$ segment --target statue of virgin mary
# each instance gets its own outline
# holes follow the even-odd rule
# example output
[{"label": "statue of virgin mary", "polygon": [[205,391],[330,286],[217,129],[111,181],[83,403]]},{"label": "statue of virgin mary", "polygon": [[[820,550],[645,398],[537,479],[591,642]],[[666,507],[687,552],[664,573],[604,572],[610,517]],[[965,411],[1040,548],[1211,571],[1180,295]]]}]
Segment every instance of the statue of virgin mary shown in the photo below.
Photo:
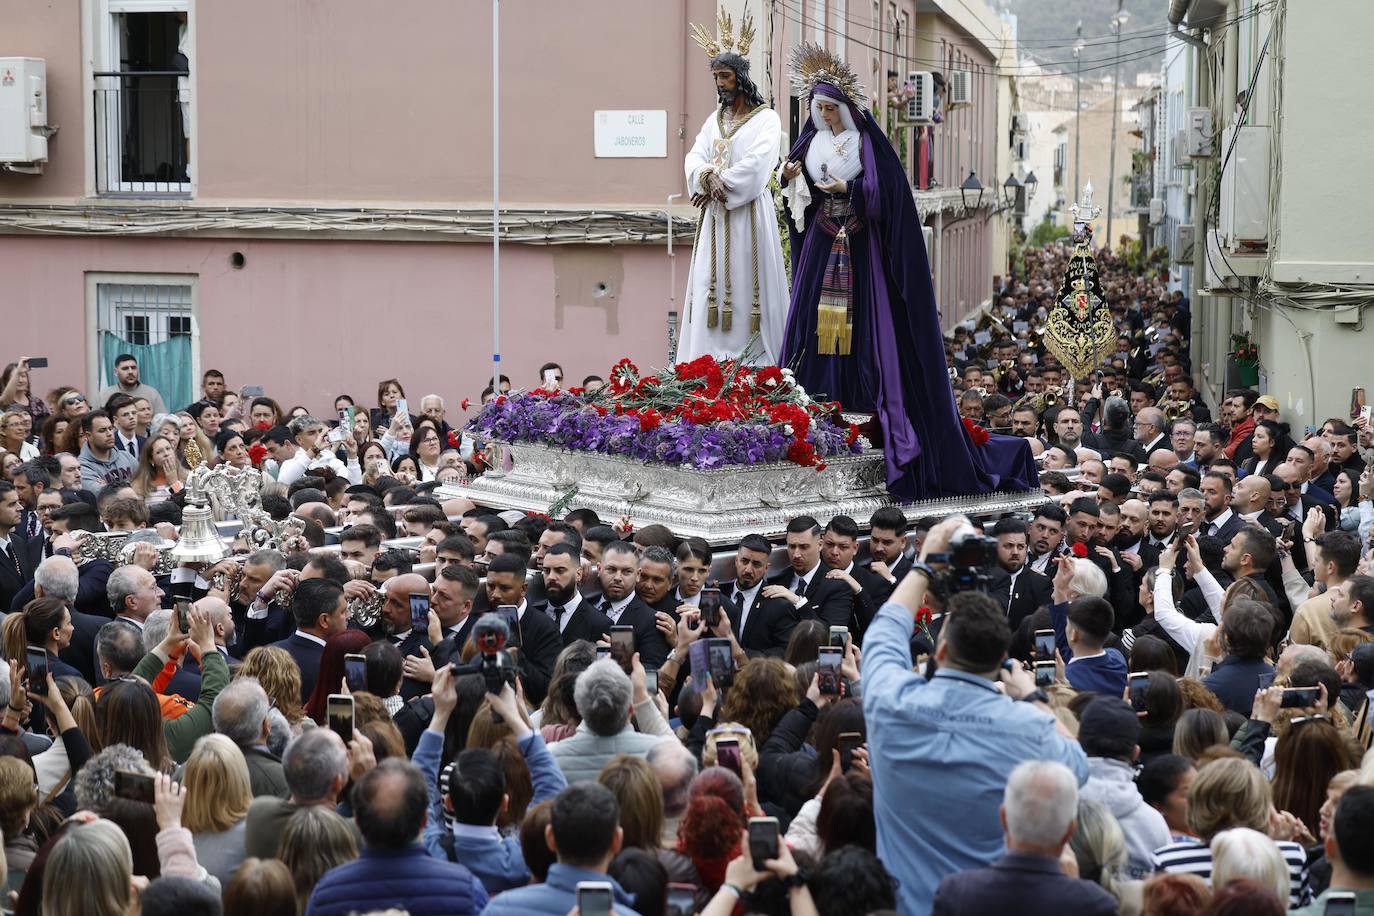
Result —
[{"label": "statue of virgin mary", "polygon": [[995,434],[976,445],[959,416],[946,371],[941,326],[922,234],[909,180],[884,133],[871,116],[863,88],[850,68],[823,48],[805,43],[793,52],[791,67],[794,88],[807,102],[811,116],[782,168],[794,260],[793,283],[781,364],[790,367],[807,391],[839,401],[846,411],[877,413],[887,462],[889,492],[898,499],[913,500],[1035,488],[1039,480],[1027,441]]}]

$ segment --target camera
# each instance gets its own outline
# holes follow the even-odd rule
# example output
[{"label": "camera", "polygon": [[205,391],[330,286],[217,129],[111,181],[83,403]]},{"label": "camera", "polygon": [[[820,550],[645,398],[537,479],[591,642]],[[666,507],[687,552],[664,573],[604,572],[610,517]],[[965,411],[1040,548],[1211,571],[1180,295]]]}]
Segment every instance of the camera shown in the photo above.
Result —
[{"label": "camera", "polygon": [[950,595],[966,591],[987,591],[989,580],[988,572],[997,562],[997,539],[983,535],[970,525],[957,531],[951,540],[946,569],[942,577],[945,594]]}]

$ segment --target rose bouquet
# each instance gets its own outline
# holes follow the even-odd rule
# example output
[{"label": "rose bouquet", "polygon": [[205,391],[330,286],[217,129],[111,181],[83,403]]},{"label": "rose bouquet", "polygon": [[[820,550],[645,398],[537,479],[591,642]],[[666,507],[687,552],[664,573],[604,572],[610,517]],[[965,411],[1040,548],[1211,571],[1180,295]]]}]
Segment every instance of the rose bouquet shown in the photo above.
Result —
[{"label": "rose bouquet", "polygon": [[603,387],[591,392],[575,387],[564,391],[541,388],[497,397],[484,406],[468,427],[479,438],[515,442],[534,442],[573,450],[615,455],[651,463],[683,465],[702,469],[787,461],[823,470],[826,458],[862,452],[857,427],[839,424],[839,404],[812,399],[785,368],[748,366],[735,359],[720,361],[709,355],[646,375],[628,358],[614,364]]}]

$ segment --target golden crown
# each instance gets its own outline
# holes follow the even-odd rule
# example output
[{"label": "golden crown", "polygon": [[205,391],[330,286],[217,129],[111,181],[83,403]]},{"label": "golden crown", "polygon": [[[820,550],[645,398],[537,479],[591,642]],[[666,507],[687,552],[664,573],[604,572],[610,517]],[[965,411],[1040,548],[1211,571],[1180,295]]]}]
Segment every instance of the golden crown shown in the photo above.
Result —
[{"label": "golden crown", "polygon": [[742,18],[738,34],[734,33],[732,16],[722,8],[717,15],[717,37],[712,37],[704,26],[694,23],[691,27],[692,39],[704,50],[708,57],[714,58],[723,53],[735,52],[742,57],[747,56],[756,35],[751,16],[746,13]]}]

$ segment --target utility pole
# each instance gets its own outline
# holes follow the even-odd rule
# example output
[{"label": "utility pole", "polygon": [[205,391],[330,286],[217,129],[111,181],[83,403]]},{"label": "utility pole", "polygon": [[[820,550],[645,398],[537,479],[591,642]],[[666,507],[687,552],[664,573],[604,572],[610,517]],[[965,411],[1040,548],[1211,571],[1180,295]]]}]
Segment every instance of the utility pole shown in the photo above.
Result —
[{"label": "utility pole", "polygon": [[1116,37],[1115,44],[1113,87],[1113,100],[1111,114],[1111,138],[1110,145],[1106,237],[1108,250],[1112,250],[1114,246],[1114,239],[1112,234],[1114,193],[1117,182],[1115,172],[1116,151],[1118,122],[1120,118],[1119,109],[1120,57],[1121,32],[1129,15],[1123,10],[1125,0],[1118,0],[1118,10],[1110,23]]},{"label": "utility pole", "polygon": [[1075,113],[1074,178],[1072,192],[1069,196],[1070,201],[1076,201],[1081,190],[1080,158],[1081,138],[1081,53],[1084,47],[1082,40],[1082,23],[1080,19],[1076,25],[1077,39],[1073,52],[1076,61],[1075,100]]}]

